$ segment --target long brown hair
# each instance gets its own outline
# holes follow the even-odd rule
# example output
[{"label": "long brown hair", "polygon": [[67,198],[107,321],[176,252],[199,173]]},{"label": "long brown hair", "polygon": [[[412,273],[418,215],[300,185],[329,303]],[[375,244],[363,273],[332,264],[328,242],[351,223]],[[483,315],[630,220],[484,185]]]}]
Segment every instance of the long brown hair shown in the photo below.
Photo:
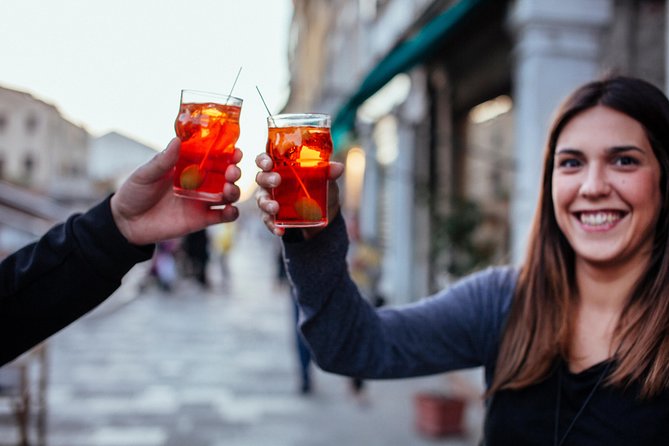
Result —
[{"label": "long brown hair", "polygon": [[543,380],[548,376],[557,358],[569,358],[569,342],[573,327],[569,317],[577,299],[574,268],[574,252],[559,228],[554,214],[552,198],[552,175],[556,142],[565,125],[578,114],[597,105],[602,105],[626,114],[643,125],[661,169],[660,185],[662,200],[651,257],[646,269],[628,297],[616,329],[616,338],[621,340],[613,370],[608,380],[609,385],[625,386],[635,382],[641,385],[640,397],[652,397],[669,387],[669,180],[669,101],[659,89],[643,80],[618,76],[586,84],[570,95],[559,109],[551,129],[545,149],[542,186],[530,233],[525,262],[520,271],[512,304],[501,342],[494,378],[488,394],[504,389],[519,389]]}]

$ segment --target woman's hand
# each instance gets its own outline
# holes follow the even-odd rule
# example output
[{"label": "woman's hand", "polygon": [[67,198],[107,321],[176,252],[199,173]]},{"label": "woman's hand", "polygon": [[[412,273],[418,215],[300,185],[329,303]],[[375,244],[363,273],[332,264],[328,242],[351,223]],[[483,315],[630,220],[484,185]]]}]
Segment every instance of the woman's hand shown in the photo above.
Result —
[{"label": "woman's hand", "polygon": [[[256,157],[256,165],[262,170],[256,174],[256,182],[260,187],[256,195],[257,204],[262,213],[263,222],[270,231],[277,236],[281,236],[285,233],[285,229],[276,227],[274,223],[274,217],[278,213],[279,207],[278,202],[272,199],[269,191],[279,185],[281,181],[280,175],[276,172],[272,172],[273,164],[272,160],[266,153],[262,153]],[[338,162],[330,162],[328,201],[328,216],[329,220],[335,217],[339,211],[339,192],[336,180],[344,173],[344,165]],[[321,226],[317,228],[303,228],[302,231],[305,239],[311,238],[323,229]]]},{"label": "woman's hand", "polygon": [[[174,138],[163,152],[156,154],[150,161],[136,169],[121,186],[111,199],[111,207],[113,218],[119,230],[131,244],[143,245],[182,236],[213,224],[234,221],[239,215],[238,209],[230,204],[238,200],[240,195],[239,187],[234,184],[241,177],[241,172],[237,165],[242,157],[242,152],[236,148],[230,165],[226,171],[226,183],[223,188],[224,198],[220,203],[214,203],[177,197],[172,190],[174,170],[180,148],[179,138]],[[212,209],[211,206],[225,206],[221,208]]]}]

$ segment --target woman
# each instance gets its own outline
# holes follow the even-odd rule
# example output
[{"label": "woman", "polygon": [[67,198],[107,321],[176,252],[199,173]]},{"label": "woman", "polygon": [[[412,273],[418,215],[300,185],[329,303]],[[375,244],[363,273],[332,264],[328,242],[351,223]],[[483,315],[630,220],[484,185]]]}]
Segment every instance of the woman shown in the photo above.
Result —
[{"label": "woman", "polygon": [[[669,430],[669,102],[660,90],[640,79],[617,77],[586,84],[565,100],[554,122],[546,146],[542,187],[525,260],[521,267],[495,267],[468,277],[430,298],[407,306],[375,310],[365,303],[348,276],[345,260],[347,245],[343,221],[334,204],[334,218],[323,231],[283,232],[272,225],[271,218],[278,206],[266,192],[280,181],[267,156],[259,155],[257,183],[264,189],[257,197],[267,227],[283,239],[289,274],[295,286],[303,314],[301,328],[321,367],[334,372],[367,378],[397,378],[437,373],[483,365],[485,370],[487,407],[485,444],[618,445],[666,444]],[[341,176],[342,166],[332,163],[331,179]]]}]

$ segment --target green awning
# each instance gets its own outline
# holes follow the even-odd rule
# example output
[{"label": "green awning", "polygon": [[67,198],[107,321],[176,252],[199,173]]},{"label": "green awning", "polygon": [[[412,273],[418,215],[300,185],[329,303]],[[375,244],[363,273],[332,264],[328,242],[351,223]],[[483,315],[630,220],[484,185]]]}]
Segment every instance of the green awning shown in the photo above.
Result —
[{"label": "green awning", "polygon": [[338,111],[332,125],[332,134],[335,151],[343,149],[355,124],[357,108],[399,73],[406,72],[429,57],[433,52],[463,19],[477,6],[485,0],[460,0],[422,27],[418,32],[402,41],[389,52],[367,75],[357,90]]}]

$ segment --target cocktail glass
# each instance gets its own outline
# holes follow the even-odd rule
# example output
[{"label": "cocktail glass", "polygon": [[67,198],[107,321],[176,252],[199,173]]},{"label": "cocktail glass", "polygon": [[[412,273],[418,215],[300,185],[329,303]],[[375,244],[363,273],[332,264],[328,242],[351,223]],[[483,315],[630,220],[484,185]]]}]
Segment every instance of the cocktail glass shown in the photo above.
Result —
[{"label": "cocktail glass", "polygon": [[191,90],[182,90],[179,113],[175,122],[176,133],[181,141],[181,150],[176,166],[173,189],[175,194],[187,198],[218,202],[222,200],[225,181],[225,172],[230,162],[240,132],[239,121],[243,99],[227,95]]},{"label": "cocktail glass", "polygon": [[327,205],[329,162],[333,147],[330,131],[330,116],[325,114],[281,114],[268,117],[268,138],[266,151],[273,160],[273,170],[281,175],[281,184],[272,190],[272,195],[279,205],[279,210],[275,217],[275,225],[282,228],[299,227],[313,227],[324,226],[328,223]]}]

